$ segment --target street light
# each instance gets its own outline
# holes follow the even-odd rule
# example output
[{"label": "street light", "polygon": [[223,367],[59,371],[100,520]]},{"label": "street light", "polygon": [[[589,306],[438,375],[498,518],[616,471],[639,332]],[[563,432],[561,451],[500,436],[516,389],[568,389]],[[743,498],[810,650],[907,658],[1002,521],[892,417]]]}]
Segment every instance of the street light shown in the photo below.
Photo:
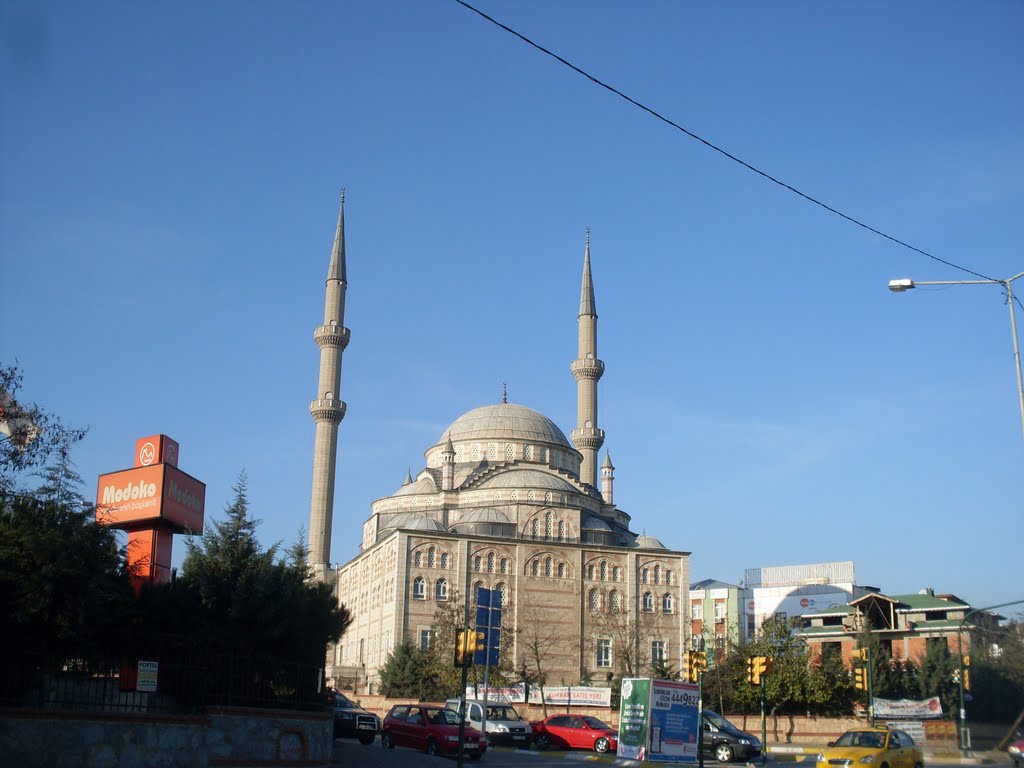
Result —
[{"label": "street light", "polygon": [[1013,345],[1022,431],[1024,435],[1024,375],[1022,371],[1020,350],[1016,325],[1014,299],[1012,288],[1012,282],[1024,276],[1024,271],[1003,280],[992,279],[974,280],[940,281],[916,281],[906,278],[890,280],[888,284],[889,290],[897,293],[901,293],[919,286],[944,285],[1002,285],[1006,292],[1007,302],[1009,309],[1011,330]]}]

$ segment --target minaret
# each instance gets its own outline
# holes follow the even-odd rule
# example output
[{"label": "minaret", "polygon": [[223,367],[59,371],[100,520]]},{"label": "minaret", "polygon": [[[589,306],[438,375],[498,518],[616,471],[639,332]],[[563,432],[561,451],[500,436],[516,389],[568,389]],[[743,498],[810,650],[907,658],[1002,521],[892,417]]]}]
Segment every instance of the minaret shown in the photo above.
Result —
[{"label": "minaret", "polygon": [[455,466],[456,453],[449,433],[446,439],[445,445],[441,454],[442,468],[442,491],[450,491],[454,489]]},{"label": "minaret", "polygon": [[614,504],[613,496],[614,468],[610,457],[610,453],[606,451],[606,456],[601,468],[601,492],[605,504],[610,505]]},{"label": "minaret", "polygon": [[344,223],[344,194],[343,190],[338,216],[334,241],[326,281],[324,323],[314,329],[314,339],[320,350],[320,364],[317,397],[310,403],[310,412],[316,424],[309,534],[309,561],[314,573],[324,579],[329,569],[337,452],[338,428],[345,414],[346,405],[340,398],[342,355],[349,341],[350,331],[343,326],[346,290],[347,286]]},{"label": "minaret", "polygon": [[604,371],[604,363],[597,358],[597,317],[590,263],[590,235],[588,227],[587,231],[578,325],[578,358],[571,363],[571,370],[577,382],[577,428],[571,431],[571,440],[583,456],[579,479],[597,490],[598,474],[597,455],[604,441],[604,431],[597,427],[598,408],[597,401],[597,384]]}]

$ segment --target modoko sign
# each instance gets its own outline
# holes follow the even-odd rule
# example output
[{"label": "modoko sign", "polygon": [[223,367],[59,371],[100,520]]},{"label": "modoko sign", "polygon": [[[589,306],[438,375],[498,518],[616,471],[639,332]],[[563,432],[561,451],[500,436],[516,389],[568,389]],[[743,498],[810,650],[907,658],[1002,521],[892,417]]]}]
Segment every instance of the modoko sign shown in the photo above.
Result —
[{"label": "modoko sign", "polygon": [[98,523],[128,531],[128,562],[137,580],[163,582],[170,579],[172,537],[174,533],[202,532],[204,523],[205,484],[177,468],[178,443],[164,435],[157,435],[136,441],[135,467],[99,476],[96,501],[96,518]]}]

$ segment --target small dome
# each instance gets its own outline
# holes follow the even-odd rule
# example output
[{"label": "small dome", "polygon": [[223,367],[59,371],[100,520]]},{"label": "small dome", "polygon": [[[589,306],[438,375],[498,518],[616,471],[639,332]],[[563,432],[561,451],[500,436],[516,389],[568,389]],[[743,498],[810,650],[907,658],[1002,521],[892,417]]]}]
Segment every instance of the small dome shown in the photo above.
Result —
[{"label": "small dome", "polygon": [[438,490],[430,474],[414,482],[404,485],[392,495],[395,496],[401,496],[427,494],[436,494]]},{"label": "small dome", "polygon": [[448,438],[455,442],[471,440],[485,440],[489,439],[556,444],[569,449],[575,450],[560,428],[550,419],[536,411],[524,406],[506,403],[500,403],[495,405],[483,406],[470,411],[459,417],[442,433],[439,443],[443,442]]},{"label": "small dome", "polygon": [[590,530],[611,531],[610,526],[603,520],[597,517],[590,515],[584,515],[581,526],[585,530]]},{"label": "small dome", "polygon": [[459,524],[480,523],[488,523],[507,524],[511,522],[506,514],[494,508],[469,509],[465,514],[460,517]]},{"label": "small dome", "polygon": [[381,527],[382,530],[394,529],[431,530],[445,531],[446,529],[438,522],[419,513],[413,512],[406,512],[394,516],[386,520]]},{"label": "small dome", "polygon": [[431,518],[423,516],[419,516],[415,519],[410,521],[409,524],[401,526],[403,528],[417,530],[440,531],[444,532],[446,529],[441,523]]},{"label": "small dome", "polygon": [[515,469],[507,471],[500,472],[483,480],[478,487],[483,488],[531,488],[571,493],[578,493],[579,489],[563,478],[540,470],[524,469]]},{"label": "small dome", "polygon": [[655,537],[643,534],[636,538],[634,546],[638,548],[653,549],[667,549],[667,547]]}]

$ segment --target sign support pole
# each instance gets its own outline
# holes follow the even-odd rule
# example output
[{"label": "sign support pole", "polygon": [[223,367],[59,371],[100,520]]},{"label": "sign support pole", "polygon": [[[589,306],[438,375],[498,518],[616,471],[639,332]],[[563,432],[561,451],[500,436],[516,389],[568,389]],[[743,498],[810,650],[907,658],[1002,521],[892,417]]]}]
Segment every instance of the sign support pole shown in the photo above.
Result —
[{"label": "sign support pole", "polygon": [[765,678],[763,675],[760,680],[760,705],[761,727],[761,760],[762,768],[766,767],[767,757],[766,720],[766,705]]}]

